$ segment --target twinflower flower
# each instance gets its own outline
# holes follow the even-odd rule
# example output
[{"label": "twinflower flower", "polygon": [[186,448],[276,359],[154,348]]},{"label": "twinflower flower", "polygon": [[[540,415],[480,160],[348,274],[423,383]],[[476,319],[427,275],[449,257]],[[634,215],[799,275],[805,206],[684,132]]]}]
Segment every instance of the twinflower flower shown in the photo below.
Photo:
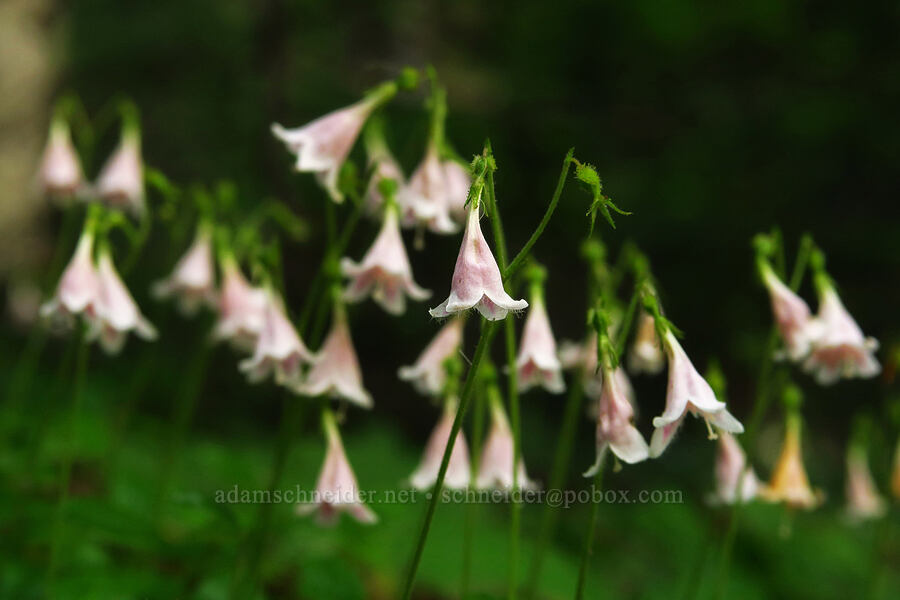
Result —
[{"label": "twinflower flower", "polygon": [[741,503],[747,502],[755,498],[759,491],[760,483],[752,467],[748,466],[745,454],[734,436],[722,431],[719,435],[715,467],[715,475],[716,489],[709,499],[711,504],[733,504],[740,498]]},{"label": "twinflower flower", "polygon": [[120,143],[101,170],[94,187],[95,192],[108,206],[125,210],[138,217],[142,216],[145,210],[145,198],[140,134],[136,126],[128,124],[124,127]]},{"label": "twinflower flower", "polygon": [[182,311],[186,314],[194,314],[202,304],[212,305],[215,301],[215,279],[212,242],[212,233],[208,225],[200,224],[192,244],[176,264],[171,276],[154,284],[153,293],[159,298],[177,297]]},{"label": "twinflower flower", "polygon": [[65,120],[55,117],[50,128],[49,136],[42,157],[37,178],[37,184],[42,194],[59,199],[70,198],[76,195],[81,191],[85,184],[81,163],[72,142],[69,127]]},{"label": "twinflower flower", "polygon": [[665,356],[661,349],[653,317],[646,312],[642,312],[638,318],[635,336],[628,357],[628,366],[633,374],[641,373],[656,374],[662,371],[665,364]]},{"label": "twinflower flower", "polygon": [[475,307],[487,320],[500,320],[506,317],[508,312],[526,309],[528,303],[524,300],[514,300],[504,289],[500,270],[483,235],[479,221],[478,201],[470,202],[466,228],[452,278],[450,295],[441,305],[428,311],[432,316],[437,318],[449,316]]},{"label": "twinflower flower", "polygon": [[558,394],[566,390],[562,375],[562,366],[558,357],[556,343],[545,306],[544,295],[540,280],[543,276],[543,269],[537,268],[531,271],[539,273],[538,279],[532,282],[531,306],[525,322],[516,362],[518,389],[524,391],[541,384],[548,392]]},{"label": "twinflower flower", "polygon": [[[418,467],[410,478],[410,482],[413,487],[422,490],[430,489],[436,482],[446,446],[448,442],[457,408],[457,400],[451,396],[444,404],[442,415],[439,421],[428,440],[424,454]],[[471,476],[468,447],[463,433],[460,431],[455,439],[444,481],[444,487],[451,489],[461,489],[468,486]]]},{"label": "twinflower flower", "polygon": [[865,448],[859,444],[851,444],[846,457],[846,481],[845,486],[847,505],[847,515],[851,521],[861,521],[880,518],[887,512],[887,503],[879,493],[872,476],[867,459]]},{"label": "twinflower flower", "polygon": [[40,310],[41,315],[46,318],[70,321],[73,316],[84,314],[89,317],[94,315],[99,287],[99,278],[93,258],[94,234],[90,227],[86,227],[82,233],[73,256],[62,274],[54,295],[50,300],[43,304]]},{"label": "twinflower flower", "polygon": [[247,281],[234,257],[227,252],[219,259],[222,276],[221,291],[217,300],[218,318],[212,334],[215,340],[228,340],[237,348],[241,350],[252,351],[265,325],[266,319],[267,295],[263,289],[255,288]]},{"label": "twinflower flower", "polygon": [[101,346],[108,354],[118,353],[124,345],[128,332],[133,331],[140,337],[146,340],[154,340],[157,336],[157,332],[141,313],[136,303],[115,269],[109,248],[101,247],[98,260],[98,290],[96,298],[94,314],[88,334],[89,339],[99,339]]},{"label": "twinflower flower", "polygon": [[523,459],[519,456],[518,469],[514,471],[514,438],[507,417],[497,394],[488,394],[489,398],[492,422],[488,436],[483,447],[475,485],[479,488],[494,488],[504,490],[511,490],[515,483],[519,489],[534,489],[538,486],[528,478]]},{"label": "twinflower flower", "polygon": [[785,354],[791,361],[799,361],[809,354],[813,344],[820,335],[819,321],[812,319],[810,310],[806,302],[781,281],[767,261],[759,259],[759,268],[764,284],[770,296],[771,306],[776,325],[785,347]]},{"label": "twinflower flower", "polygon": [[464,323],[463,317],[456,317],[447,322],[430,343],[426,347],[413,365],[400,367],[397,373],[400,379],[411,382],[417,391],[422,394],[435,396],[441,394],[444,388],[447,376],[445,362],[456,355],[461,345]]},{"label": "twinflower flower", "polygon": [[262,327],[258,335],[253,355],[249,358],[242,361],[239,368],[254,382],[261,381],[273,373],[278,384],[289,386],[299,383],[302,373],[302,366],[313,361],[313,354],[309,351],[286,314],[282,298],[270,286],[265,289],[264,306],[262,316]]},{"label": "twinflower flower", "polygon": [[[449,194],[459,194],[459,180],[448,181],[445,166],[440,160],[436,144],[430,144],[422,161],[410,177],[409,182],[402,189],[398,197],[403,208],[405,226],[425,225],[431,232],[444,234],[457,232],[458,226],[451,217]],[[465,204],[465,197],[461,202]],[[460,200],[455,198],[456,203]]]},{"label": "twinflower flower", "polygon": [[801,441],[801,419],[797,401],[789,405],[786,417],[784,442],[770,482],[759,490],[759,496],[766,501],[784,503],[790,508],[811,510],[819,506],[824,500],[824,494],[819,490],[814,490],[810,485],[803,461]]}]

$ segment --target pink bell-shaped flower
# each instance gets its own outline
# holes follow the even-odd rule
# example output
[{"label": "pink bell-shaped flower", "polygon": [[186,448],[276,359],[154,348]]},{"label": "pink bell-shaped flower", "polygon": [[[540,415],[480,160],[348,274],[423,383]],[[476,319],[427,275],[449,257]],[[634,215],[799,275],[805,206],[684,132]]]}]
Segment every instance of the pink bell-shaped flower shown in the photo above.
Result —
[{"label": "pink bell-shaped flower", "polygon": [[233,255],[225,254],[220,261],[222,274],[221,292],[218,299],[218,319],[213,332],[213,338],[217,340],[229,340],[238,349],[252,352],[265,325],[266,309],[266,292],[262,289],[252,287],[242,273]]},{"label": "pink bell-shaped flower", "polygon": [[432,316],[438,318],[449,316],[475,307],[487,320],[500,320],[506,317],[508,312],[526,309],[529,304],[524,300],[514,300],[504,291],[501,273],[481,230],[477,203],[473,202],[469,208],[467,224],[453,274],[450,295],[441,305],[428,311]]},{"label": "pink bell-shaped flower", "polygon": [[762,262],[760,268],[764,283],[769,294],[772,310],[779,333],[783,341],[787,358],[793,361],[801,360],[809,353],[813,343],[819,337],[820,331],[819,323],[811,317],[810,309],[804,300],[782,282],[767,263]]},{"label": "pink bell-shaped flower", "polygon": [[336,303],[333,312],[332,328],[319,351],[313,359],[313,364],[305,381],[295,386],[297,393],[309,396],[319,396],[325,394],[344,399],[365,408],[370,408],[374,405],[371,396],[363,387],[361,370],[351,337],[345,311],[340,303]]},{"label": "pink bell-shaped flower", "polygon": [[465,220],[466,214],[466,210],[465,206],[468,194],[472,181],[468,167],[452,159],[443,161],[442,165],[444,170],[445,186],[446,191],[445,196],[445,201],[447,205],[450,216],[457,222],[461,223]]},{"label": "pink bell-shaped flower", "polygon": [[440,161],[436,146],[432,142],[426,151],[425,157],[410,177],[409,182],[401,189],[398,198],[403,208],[404,225],[408,227],[419,225],[423,225],[433,232],[441,234],[455,233],[459,228],[450,215],[450,205],[446,196],[451,190],[448,186],[444,164]]},{"label": "pink bell-shaped flower", "polygon": [[447,376],[445,362],[457,353],[461,345],[464,325],[463,317],[457,317],[452,319],[446,324],[426,347],[413,365],[400,367],[398,374],[399,378],[406,381],[410,381],[418,392],[424,395],[436,396],[441,394],[445,385]]},{"label": "pink bell-shaped flower", "polygon": [[85,228],[80,238],[73,256],[63,273],[53,297],[41,307],[40,312],[43,317],[70,320],[72,316],[84,313],[89,317],[93,316],[99,291],[99,277],[93,258],[94,235],[90,228]]},{"label": "pink bell-shaped flower", "polygon": [[[617,375],[610,367],[604,366],[602,370],[602,391],[598,402],[596,434],[596,445],[597,455],[595,463],[584,475],[588,477],[594,476],[600,468],[607,449],[625,463],[632,464],[646,460],[649,456],[649,449],[642,435],[633,424],[634,412],[629,395],[629,390],[622,385],[622,377]],[[622,371],[620,366],[616,371]]]},{"label": "pink bell-shaped flower", "polygon": [[338,428],[330,411],[325,411],[323,418],[323,424],[327,441],[326,456],[318,478],[317,487],[310,502],[296,504],[296,514],[303,516],[318,511],[318,521],[323,524],[334,524],[340,512],[347,512],[360,523],[371,524],[377,522],[377,515],[363,503],[356,478],[345,452]]},{"label": "pink bell-shaped flower", "polygon": [[887,511],[887,504],[884,498],[879,494],[871,473],[865,451],[863,447],[855,445],[848,452],[846,462],[846,485],[847,515],[851,521],[856,522],[883,517]]},{"label": "pink bell-shaped flower", "polygon": [[379,94],[373,94],[354,104],[327,114],[299,128],[287,129],[277,123],[272,125],[272,133],[287,146],[289,151],[296,155],[295,169],[299,172],[313,172],[319,182],[335,202],[339,203],[343,202],[343,195],[338,189],[338,175],[358,137],[364,123],[383,99]]},{"label": "pink bell-shaped flower", "polygon": [[878,347],[878,342],[873,338],[864,336],[860,328],[845,308],[831,283],[820,281],[817,285],[820,303],[816,318],[820,331],[812,346],[812,351],[803,364],[803,368],[814,376],[817,382],[822,385],[829,385],[841,378],[867,378],[876,376],[880,371],[880,366],[873,353]]},{"label": "pink bell-shaped flower", "polygon": [[389,313],[396,315],[402,314],[406,307],[405,295],[415,300],[423,300],[431,296],[431,292],[420,287],[414,282],[411,268],[401,235],[396,207],[391,203],[385,210],[384,219],[381,229],[375,241],[360,263],[356,263],[347,257],[341,261],[341,268],[344,275],[350,277],[351,281],[344,293],[344,298],[350,302],[358,302],[364,299],[371,293],[373,299]]},{"label": "pink bell-shaped flower", "polygon": [[[662,341],[668,360],[668,384],[665,410],[661,416],[654,418],[653,423],[655,430],[651,440],[650,455],[655,458],[661,455],[671,441],[688,411],[705,419],[708,427],[711,424],[726,432],[743,433],[743,425],[729,413],[725,403],[717,400],[712,389],[703,377],[698,373],[671,330],[667,330]],[[715,435],[710,428],[710,436],[714,439]]]},{"label": "pink bell-shaped flower", "polygon": [[250,381],[259,382],[274,372],[275,381],[280,385],[292,386],[300,382],[302,365],[313,361],[314,357],[303,342],[285,312],[283,301],[271,287],[265,289],[265,293],[262,328],[258,336],[253,356],[240,362],[240,370],[246,373]]},{"label": "pink bell-shaped flower", "polygon": [[119,145],[107,161],[101,170],[94,187],[95,192],[108,206],[125,210],[138,217],[142,216],[145,210],[145,201],[141,144],[140,136],[136,128],[128,127],[123,132]]},{"label": "pink bell-shaped flower", "polygon": [[745,454],[736,439],[729,433],[721,431],[718,435],[718,442],[715,469],[716,488],[714,493],[710,495],[709,500],[710,504],[734,504],[740,496],[742,504],[756,498],[759,491],[760,483],[753,469],[747,466]]},{"label": "pink bell-shaped flower", "polygon": [[516,363],[519,391],[525,391],[537,385],[543,386],[549,392],[556,394],[566,391],[562,375],[562,366],[557,355],[557,347],[546,310],[542,292],[536,283],[531,305],[524,327]]},{"label": "pink bell-shaped flower", "polygon": [[215,302],[215,277],[213,260],[212,235],[209,227],[202,225],[198,229],[194,241],[187,251],[177,263],[172,273],[167,279],[157,282],[153,289],[154,295],[160,298],[177,297],[182,311],[186,314],[194,314],[203,303],[211,305]]},{"label": "pink bell-shaped flower", "polygon": [[81,163],[72,142],[69,127],[63,119],[54,119],[51,125],[48,140],[44,149],[37,177],[37,183],[41,194],[55,198],[72,198],[81,191],[85,184]]},{"label": "pink bell-shaped flower", "polygon": [[643,373],[652,374],[657,374],[663,369],[665,360],[655,328],[655,322],[652,316],[642,311],[638,318],[635,336],[628,357],[628,366],[633,374]]},{"label": "pink bell-shaped flower", "polygon": [[89,333],[89,339],[99,339],[102,348],[109,354],[118,353],[124,345],[128,332],[133,331],[140,337],[146,340],[154,340],[158,336],[155,328],[145,319],[115,268],[109,250],[102,247],[98,260],[98,292],[95,307],[95,313]]},{"label": "pink bell-shaped flower", "polygon": [[[576,342],[569,340],[564,340],[560,345],[558,356],[563,369],[580,369],[582,373],[582,384],[585,394],[593,400],[599,400],[602,393],[602,373],[598,368],[597,349],[597,335],[595,331],[591,331],[583,342]],[[596,402],[592,408],[588,407],[591,418],[596,417]],[[625,380],[628,388],[631,388],[626,376]],[[616,374],[620,373],[622,369],[617,369]]]},{"label": "pink bell-shaped flower", "polygon": [[[514,438],[504,410],[499,401],[494,396],[489,396],[491,403],[491,409],[492,425],[483,447],[476,482],[478,488],[492,488],[506,490],[512,490],[514,483]],[[523,459],[520,455],[516,480],[519,489],[536,489],[537,485],[528,478]]]},{"label": "pink bell-shaped flower", "polygon": [[[410,478],[410,483],[414,488],[422,490],[430,489],[436,482],[455,416],[457,405],[456,398],[450,398],[445,403],[442,416],[428,440],[424,454],[418,467]],[[464,435],[460,431],[454,442],[444,481],[444,487],[451,489],[463,489],[469,485],[471,474],[468,449]]]},{"label": "pink bell-shaped flower", "polygon": [[796,411],[792,411],[787,418],[784,442],[770,482],[759,490],[759,497],[769,502],[785,503],[789,508],[810,510],[819,506],[824,500],[824,494],[819,490],[815,490],[810,486],[803,460],[801,444],[801,425],[800,416]]}]

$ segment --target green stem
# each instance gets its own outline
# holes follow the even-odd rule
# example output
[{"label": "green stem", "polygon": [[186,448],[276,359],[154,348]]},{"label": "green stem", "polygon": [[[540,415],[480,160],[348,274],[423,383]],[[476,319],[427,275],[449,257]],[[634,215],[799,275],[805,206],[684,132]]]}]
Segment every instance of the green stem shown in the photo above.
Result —
[{"label": "green stem", "polygon": [[474,353],[471,366],[466,377],[457,411],[444,452],[438,476],[431,495],[412,560],[409,568],[404,586],[403,599],[408,600],[411,596],[415,579],[437,505],[439,501],[452,449],[462,424],[465,413],[472,395],[473,388],[479,366],[490,345],[496,326],[495,322],[491,321],[483,323],[479,340]]},{"label": "green stem", "polygon": [[[547,489],[552,490],[557,490],[561,488],[568,475],[570,461],[574,447],[575,437],[583,397],[582,374],[579,374],[571,383],[564,411],[562,424],[557,443]],[[558,521],[559,509],[553,507],[549,502],[544,505],[540,529],[535,549],[528,572],[529,576],[526,587],[529,597],[533,597],[536,593],[547,545],[552,536]]]},{"label": "green stem", "polygon": [[89,357],[89,344],[86,338],[85,325],[79,324],[77,342],[77,354],[74,374],[72,380],[72,399],[68,425],[69,429],[68,443],[64,457],[60,476],[59,493],[55,514],[47,578],[49,584],[53,583],[60,557],[62,539],[64,535],[64,513],[68,503],[74,454],[78,451],[78,420],[80,416],[83,399],[83,390]]},{"label": "green stem", "polygon": [[524,263],[531,249],[540,237],[550,220],[555,210],[560,198],[570,166],[573,160],[574,148],[568,151],[564,161],[557,185],[550,203],[540,223],[524,246],[507,267],[502,269],[503,279],[506,280],[513,276]]},{"label": "green stem", "polygon": [[599,493],[602,489],[602,478],[605,465],[605,461],[600,464],[593,481],[592,497],[594,501],[592,505],[590,519],[584,545],[575,595],[575,600],[580,600],[583,598],[587,571],[592,550],[599,511],[600,502],[596,498]]},{"label": "green stem", "polygon": [[[485,390],[481,388],[475,392],[473,412],[472,439],[470,456],[471,474],[469,488],[476,488],[477,468],[480,463],[482,440],[484,432],[484,398]],[[463,558],[462,580],[460,597],[464,600],[469,596],[471,579],[472,549],[474,542],[474,538],[477,503],[471,503],[467,502],[465,506],[465,520]]]}]

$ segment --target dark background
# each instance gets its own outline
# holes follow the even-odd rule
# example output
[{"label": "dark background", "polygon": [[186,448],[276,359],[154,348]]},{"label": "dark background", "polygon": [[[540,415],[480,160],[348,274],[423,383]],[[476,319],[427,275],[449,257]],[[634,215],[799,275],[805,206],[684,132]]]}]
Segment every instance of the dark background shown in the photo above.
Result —
[{"label": "dark background", "polygon": [[[686,334],[684,345],[700,369],[716,357],[727,374],[732,412],[746,420],[770,318],[766,297],[754,274],[750,241],[755,233],[781,227],[791,263],[800,234],[810,232],[825,251],[843,299],[865,332],[889,347],[897,340],[896,308],[900,303],[900,223],[897,218],[900,80],[896,2],[841,3],[770,0],[736,3],[641,0],[630,2],[297,2],[131,1],[62,2],[47,18],[65,37],[59,91],[74,90],[92,112],[120,93],[133,98],[142,111],[145,159],[179,183],[234,180],[246,207],[274,195],[310,220],[314,233],[308,243],[286,246],[288,304],[298,309],[321,252],[321,194],[309,176],[292,173],[290,157],[268,131],[273,120],[293,127],[355,100],[366,89],[397,74],[404,65],[434,65],[449,94],[448,138],[463,157],[473,155],[489,136],[498,162],[497,189],[510,247],[519,248],[543,214],[567,149],[598,167],[607,193],[632,216],[617,218],[617,231],[598,223],[597,231],[614,255],[625,240],[633,240],[650,257],[668,315]],[[851,416],[862,411],[882,419],[890,389],[885,381],[845,382],[824,390],[794,371],[805,392],[810,477],[829,492],[829,502],[811,522],[798,521],[791,543],[776,538],[780,514],[775,508],[749,519],[757,527],[738,541],[736,585],[744,585],[741,596],[825,597],[802,583],[816,563],[802,552],[831,552],[834,598],[872,578],[866,560],[846,548],[868,549],[874,530],[850,530],[840,522],[843,451]],[[684,588],[693,554],[701,555],[706,531],[721,531],[722,517],[701,506],[703,492],[711,487],[712,451],[699,425],[691,422],[663,459],[617,474],[617,487],[684,489],[690,505],[675,512],[607,515],[594,560],[620,575],[609,596],[655,596]],[[372,452],[366,444],[403,447],[395,472],[410,471],[435,417],[433,408],[394,378],[397,366],[411,362],[436,327],[417,303],[399,320],[368,303],[353,310],[353,335],[376,407],[371,415],[353,411],[345,431],[351,456],[364,488],[368,475],[353,457]],[[281,413],[276,389],[247,386],[233,368],[235,357],[223,349],[215,352],[194,425],[197,437],[221,449],[255,443],[262,457]],[[583,328],[584,276],[577,247],[587,233],[589,196],[571,181],[553,221],[534,253],[549,268],[548,306],[558,338],[578,338]],[[163,329],[161,358],[136,420],[143,432],[164,426],[183,369],[205,335],[200,323],[182,326],[169,307],[154,306],[142,290],[171,267],[158,258],[166,248],[164,236],[154,241],[134,278],[137,297]],[[546,480],[563,400],[534,392],[524,397],[525,459],[536,478]],[[408,174],[421,157],[427,124],[422,93],[403,95],[388,109],[391,145]],[[391,548],[353,554],[349,573],[363,572],[367,591],[390,589],[411,546],[417,514]],[[459,239],[428,236],[426,252],[411,253],[416,279],[434,292],[430,307],[445,296]],[[567,598],[587,508],[567,512],[553,592]],[[129,389],[126,375],[145,357],[141,342],[132,341],[123,357],[92,362],[112,397]],[[641,431],[663,406],[664,377],[638,382]],[[766,478],[778,447],[778,410],[770,415],[775,428],[760,437],[760,475]],[[590,424],[582,425],[571,485],[584,486],[576,474],[593,460]],[[872,467],[883,482],[894,432],[885,427],[877,435]],[[425,577],[438,596],[455,592],[454,578],[426,562]],[[365,223],[351,244],[350,257],[360,257],[376,228]],[[314,478],[320,443],[309,426],[309,470],[300,480]],[[48,350],[44,369],[52,375],[61,344]],[[483,587],[490,592],[503,578],[486,568]],[[689,540],[691,557],[680,556],[679,536]],[[4,354],[14,356],[22,338],[11,338]],[[101,143],[101,157],[116,139],[111,131]],[[808,281],[802,293],[816,306]],[[502,533],[505,514],[493,513]]]}]

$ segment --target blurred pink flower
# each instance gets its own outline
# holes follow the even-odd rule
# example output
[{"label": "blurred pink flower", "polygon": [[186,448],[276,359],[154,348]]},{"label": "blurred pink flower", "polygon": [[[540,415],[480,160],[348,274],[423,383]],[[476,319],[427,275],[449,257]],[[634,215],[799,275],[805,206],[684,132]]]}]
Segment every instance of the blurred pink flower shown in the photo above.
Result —
[{"label": "blurred pink flower", "polygon": [[123,134],[118,146],[102,168],[94,187],[94,191],[108,206],[125,210],[138,217],[142,216],[145,210],[145,202],[143,172],[143,164],[141,152],[140,137],[136,129],[126,129]]},{"label": "blurred pink flower", "polygon": [[198,229],[193,243],[176,264],[174,269],[169,277],[156,283],[153,288],[154,295],[159,298],[168,298],[174,296],[178,298],[180,309],[186,314],[194,314],[202,304],[213,305],[215,301],[215,277],[213,260],[212,235],[209,227],[201,225]]},{"label": "blurred pink flower", "polygon": [[320,350],[313,359],[313,363],[306,379],[293,387],[298,393],[312,397],[326,394],[347,400],[364,408],[370,408],[374,405],[371,396],[363,387],[361,371],[350,333],[345,312],[340,305],[334,307],[332,327]]},{"label": "blurred pink flower", "polygon": [[442,393],[446,380],[445,361],[454,356],[461,346],[464,322],[460,316],[452,319],[444,326],[427,346],[413,365],[400,367],[398,374],[400,379],[411,382],[417,391],[422,394],[436,396]]},{"label": "blurred pink flower", "polygon": [[48,196],[56,198],[68,198],[73,197],[81,191],[85,184],[83,172],[79,157],[72,143],[68,125],[63,120],[54,120],[51,126],[48,140],[44,149],[37,178],[37,183],[42,194]]},{"label": "blurred pink flower", "polygon": [[[450,209],[447,197],[451,190],[448,184],[445,169],[439,158],[437,150],[432,143],[426,151],[425,157],[413,173],[408,182],[399,192],[398,199],[403,209],[404,225],[409,227],[421,224],[433,232],[442,234],[453,233],[458,230],[458,226],[450,216]],[[457,185],[456,181],[450,185]]]},{"label": "blurred pink flower", "polygon": [[778,330],[784,343],[786,356],[793,361],[797,361],[805,357],[810,351],[812,345],[819,334],[818,322],[811,317],[810,309],[804,300],[795,293],[780,280],[769,265],[763,263],[761,268],[764,283],[769,293],[772,310]]},{"label": "blurred pink flower", "polygon": [[635,338],[632,343],[628,358],[628,366],[634,375],[642,372],[650,374],[657,374],[663,369],[665,357],[661,349],[655,326],[655,320],[651,315],[642,311],[638,317]]},{"label": "blurred pink flower", "polygon": [[[478,488],[492,488],[508,490],[512,489],[514,481],[513,471],[514,455],[514,438],[504,410],[498,400],[491,403],[492,425],[483,447],[476,482]],[[520,489],[536,489],[537,485],[528,479],[523,457],[520,456],[516,481]]]},{"label": "blurred pink flower", "polygon": [[279,385],[293,386],[300,382],[302,364],[312,362],[314,358],[301,339],[285,312],[283,301],[272,288],[267,288],[264,293],[264,303],[262,328],[258,336],[253,356],[240,362],[240,370],[246,373],[250,381],[259,382],[274,372],[275,380]]},{"label": "blurred pink flower", "polygon": [[73,256],[63,272],[54,295],[51,299],[42,305],[40,312],[43,317],[69,319],[73,316],[83,313],[90,317],[94,313],[99,291],[99,277],[93,258],[94,234],[86,228],[80,238]]},{"label": "blurred pink flower", "polygon": [[[688,411],[700,417],[720,429],[732,433],[743,433],[743,425],[728,412],[725,403],[717,400],[711,387],[697,371],[672,332],[668,329],[662,342],[668,358],[668,384],[665,410],[661,416],[654,418],[653,423],[655,430],[651,440],[650,454],[652,458],[660,456],[669,444]],[[715,435],[710,428],[711,438]]]},{"label": "blurred pink flower", "polygon": [[633,423],[634,414],[628,389],[622,384],[624,373],[617,375],[622,370],[620,366],[614,371],[605,367],[602,370],[602,390],[598,403],[596,434],[596,448],[597,454],[595,464],[583,475],[590,477],[596,474],[601,465],[607,448],[625,463],[632,464],[646,460],[649,456],[649,449],[645,440]]},{"label": "blurred pink flower", "polygon": [[265,291],[251,286],[242,273],[238,264],[232,256],[226,255],[220,260],[222,275],[221,292],[218,299],[218,319],[213,332],[214,340],[229,340],[238,350],[253,351],[265,324],[267,299]]},{"label": "blurred pink flower", "polygon": [[112,354],[119,352],[123,346],[129,331],[133,331],[145,340],[154,340],[157,336],[156,330],[144,317],[116,270],[108,249],[101,249],[98,260],[98,291],[95,307],[95,314],[89,332],[89,339],[99,339],[101,346],[107,353]]},{"label": "blurred pink flower", "polygon": [[516,361],[518,373],[518,389],[524,391],[541,384],[548,392],[558,394],[566,390],[562,375],[562,366],[557,356],[556,344],[541,292],[532,295],[532,303],[524,327]]},{"label": "blurred pink flower", "polygon": [[360,497],[359,488],[355,475],[347,458],[337,426],[330,415],[324,419],[327,442],[326,456],[318,478],[314,496],[310,502],[296,504],[296,514],[303,516],[318,511],[318,521],[323,524],[334,524],[340,512],[347,512],[359,522],[369,524],[377,522],[377,515],[365,505]]},{"label": "blurred pink flower", "polygon": [[[448,399],[445,403],[442,416],[429,438],[426,447],[424,455],[418,467],[410,478],[411,485],[415,488],[423,490],[430,489],[436,482],[445,450],[456,413],[457,403],[455,399]],[[451,489],[462,489],[469,485],[471,474],[468,449],[465,438],[461,430],[455,440],[444,482],[444,487]]]},{"label": "blurred pink flower", "polygon": [[864,448],[857,446],[851,448],[848,452],[846,462],[846,484],[847,514],[850,519],[856,522],[883,517],[887,511],[887,504],[885,500],[879,493],[873,480]]},{"label": "blurred pink flower", "polygon": [[[715,469],[716,490],[709,498],[710,504],[734,504],[738,497],[738,490],[740,486],[740,496],[742,504],[756,498],[759,491],[760,483],[753,469],[747,467],[745,454],[735,438],[729,432],[719,432]],[[744,481],[739,485],[742,475]]]},{"label": "blurred pink flower", "polygon": [[820,304],[816,319],[821,329],[812,346],[812,351],[803,364],[803,369],[814,375],[820,385],[829,385],[841,378],[867,378],[876,376],[880,371],[880,366],[873,354],[878,347],[878,342],[873,338],[864,336],[858,325],[844,307],[833,286],[829,284],[823,284],[819,294]]},{"label": "blurred pink flower", "polygon": [[349,106],[329,113],[299,128],[287,129],[277,123],[272,125],[272,133],[287,146],[288,150],[297,155],[295,169],[300,172],[314,172],[317,179],[334,201],[339,203],[343,201],[343,195],[338,189],[338,176],[341,168],[357,139],[363,125],[379,102],[376,97],[369,97]]},{"label": "blurred pink flower", "polygon": [[340,262],[343,275],[352,278],[343,295],[348,302],[358,302],[364,299],[371,293],[373,299],[389,313],[396,315],[402,314],[406,307],[405,295],[415,300],[423,300],[431,296],[431,292],[420,287],[414,282],[411,268],[401,235],[396,206],[386,206],[382,227],[375,241],[363,258],[361,263],[356,263],[347,257]]},{"label": "blurred pink flower", "polygon": [[526,309],[529,304],[524,300],[514,300],[504,291],[501,273],[481,230],[477,205],[473,202],[469,209],[467,224],[453,274],[450,295],[441,305],[428,311],[432,316],[437,318],[449,316],[475,307],[487,320],[500,320],[507,316],[508,311],[514,311]]}]

